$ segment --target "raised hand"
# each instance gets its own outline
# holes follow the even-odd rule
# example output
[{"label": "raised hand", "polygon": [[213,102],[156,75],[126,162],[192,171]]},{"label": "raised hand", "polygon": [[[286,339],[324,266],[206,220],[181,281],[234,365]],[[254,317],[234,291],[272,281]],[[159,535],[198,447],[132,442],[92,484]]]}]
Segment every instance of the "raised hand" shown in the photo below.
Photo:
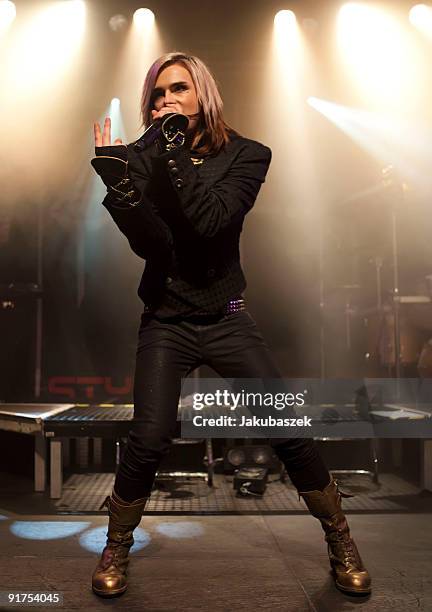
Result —
[{"label": "raised hand", "polygon": [[[111,146],[111,121],[110,117],[106,117],[104,123],[103,134],[101,130],[99,123],[94,123],[94,127],[95,147],[107,146]],[[113,144],[116,145],[122,145],[123,143],[120,138],[116,138]]]}]

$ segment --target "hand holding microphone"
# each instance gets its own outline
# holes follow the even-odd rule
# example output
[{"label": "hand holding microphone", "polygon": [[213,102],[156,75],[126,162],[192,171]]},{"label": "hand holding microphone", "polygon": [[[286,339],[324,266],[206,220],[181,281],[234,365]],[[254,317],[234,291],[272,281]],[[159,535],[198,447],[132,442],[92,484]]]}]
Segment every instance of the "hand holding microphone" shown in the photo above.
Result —
[{"label": "hand holding microphone", "polygon": [[159,111],[151,110],[153,123],[146,129],[144,133],[134,144],[135,150],[142,151],[155,142],[160,152],[168,151],[181,146],[185,143],[186,132],[189,122],[189,118],[184,114],[177,112],[177,109],[173,107],[162,107]]}]

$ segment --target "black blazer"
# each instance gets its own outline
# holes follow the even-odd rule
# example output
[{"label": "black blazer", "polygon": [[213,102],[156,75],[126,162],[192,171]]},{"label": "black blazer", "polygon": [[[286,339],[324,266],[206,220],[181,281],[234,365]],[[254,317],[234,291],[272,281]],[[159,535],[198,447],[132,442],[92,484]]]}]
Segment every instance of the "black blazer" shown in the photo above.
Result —
[{"label": "black blazer", "polygon": [[[193,164],[190,150],[183,147],[159,155],[152,146],[140,153],[135,152],[133,145],[128,145],[129,173],[132,180],[143,195],[140,205],[125,210],[113,207],[113,198],[109,193],[103,203],[120,229],[127,238],[133,251],[147,261],[137,293],[143,301],[156,311],[164,312],[164,304],[169,302],[177,312],[218,312],[226,301],[245,290],[246,282],[240,263],[239,243],[244,217],[254,204],[261,185],[264,181],[271,159],[271,150],[258,142],[235,135],[229,143],[216,155],[204,158],[203,164]],[[98,154],[107,154],[106,147],[101,147]]]}]

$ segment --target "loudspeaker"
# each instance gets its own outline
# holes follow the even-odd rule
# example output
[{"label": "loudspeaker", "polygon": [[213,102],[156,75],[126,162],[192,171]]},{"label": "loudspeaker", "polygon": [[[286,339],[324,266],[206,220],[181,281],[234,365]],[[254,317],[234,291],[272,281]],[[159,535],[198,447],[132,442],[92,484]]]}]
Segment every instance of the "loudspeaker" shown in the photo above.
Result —
[{"label": "loudspeaker", "polygon": [[242,467],[250,467],[267,468],[270,473],[277,473],[281,471],[281,462],[270,445],[252,445],[240,445],[232,447],[224,447],[224,472],[230,474],[234,473],[234,471]]}]

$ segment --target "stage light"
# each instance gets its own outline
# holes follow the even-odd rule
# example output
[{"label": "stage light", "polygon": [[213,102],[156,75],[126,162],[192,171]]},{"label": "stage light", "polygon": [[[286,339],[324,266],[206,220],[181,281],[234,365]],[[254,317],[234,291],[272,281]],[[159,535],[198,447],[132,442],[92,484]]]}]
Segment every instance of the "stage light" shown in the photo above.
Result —
[{"label": "stage light", "polygon": [[[148,9],[139,9],[134,13],[132,27],[128,27],[121,53],[119,60],[122,70],[118,72],[116,80],[113,84],[115,93],[122,99],[123,113],[131,115],[136,113],[136,101],[140,100],[143,84],[142,80],[148,69],[155,58],[162,54],[163,50],[160,41],[157,22],[152,11]],[[133,137],[138,138],[138,134]]]},{"label": "stage light", "polygon": [[0,34],[7,30],[16,17],[16,8],[14,3],[9,0],[0,0]]},{"label": "stage light", "polygon": [[281,10],[274,16],[274,40],[276,52],[279,59],[282,63],[286,62],[288,60],[297,63],[300,45],[299,29],[296,17],[293,11],[289,10]]},{"label": "stage light", "polygon": [[296,17],[293,11],[289,10],[281,10],[276,13],[274,19],[274,23],[276,27],[284,28],[286,32],[290,28],[296,27],[297,23]]},{"label": "stage light", "polygon": [[411,8],[409,15],[409,19],[412,25],[414,25],[418,29],[430,36],[432,35],[432,7],[424,4],[418,4]]},{"label": "stage light", "polygon": [[[124,127],[121,109],[121,103],[119,97],[113,97],[110,103],[109,109],[105,116],[110,116],[111,120],[111,126],[112,142],[116,138],[121,138],[124,142],[125,138],[125,129]],[[102,117],[101,122],[102,124]]]},{"label": "stage light", "polygon": [[341,7],[338,14],[337,31],[338,55],[346,65],[348,76],[368,100],[391,106],[401,105],[411,96],[411,92],[418,86],[417,75],[418,62],[415,56],[415,50],[404,28],[390,11],[369,4],[349,3]]},{"label": "stage light", "polygon": [[10,530],[15,536],[26,539],[39,540],[48,540],[64,538],[73,536],[81,532],[90,526],[90,522],[78,521],[15,521],[10,525]]},{"label": "stage light", "polygon": [[339,10],[339,19],[350,19],[363,16],[367,13],[367,7],[360,3],[352,2],[348,2],[343,5]]},{"label": "stage light", "polygon": [[[280,189],[286,191],[294,201],[301,201],[306,209],[316,198],[310,194],[314,189],[313,171],[308,169],[312,162],[310,136],[305,113],[309,112],[305,104],[306,91],[314,90],[315,72],[315,63],[311,53],[311,46],[305,33],[293,11],[283,10],[275,14],[273,25],[262,85],[262,104],[264,109],[269,103],[269,95],[278,100],[272,104],[272,111],[268,116],[263,118],[261,127],[275,152],[273,169],[284,182]],[[295,160],[288,171],[284,160],[286,155]]]},{"label": "stage light", "polygon": [[10,79],[18,90],[30,90],[34,91],[35,87],[41,90],[52,83],[60,74],[64,75],[69,64],[80,47],[80,43],[85,30],[86,7],[84,2],[80,0],[69,0],[71,1],[50,3],[47,7],[36,12],[34,17],[28,21],[22,29],[16,42],[16,47],[11,55],[12,59],[9,67],[11,71]]},{"label": "stage light", "polygon": [[149,9],[145,8],[141,8],[136,10],[133,16],[133,20],[136,26],[143,28],[151,26],[154,23],[155,17],[154,13]]},{"label": "stage light", "polygon": [[116,14],[109,19],[109,26],[112,31],[116,32],[121,30],[125,28],[127,24],[127,19],[124,15],[120,14]]},{"label": "stage light", "polygon": [[[90,529],[81,534],[79,541],[81,547],[90,552],[100,553],[106,543],[107,526],[102,526],[96,528]],[[130,550],[131,554],[146,547],[151,541],[151,537],[149,533],[138,526],[134,531],[134,543]]]},{"label": "stage light", "polygon": [[325,117],[344,133],[361,148],[382,164],[392,164],[404,176],[417,185],[422,186],[429,180],[427,169],[430,164],[430,140],[429,131],[424,127],[407,120],[397,113],[390,113],[387,109],[382,112],[372,112],[367,110],[340,105],[334,102],[313,97],[307,99],[308,104]]},{"label": "stage light", "polygon": [[[87,187],[85,198],[89,203],[87,210],[84,227],[86,232],[92,233],[92,237],[86,246],[86,256],[89,261],[93,258],[97,258],[101,246],[98,241],[94,236],[101,228],[105,222],[103,211],[101,211],[100,203],[104,196],[105,186],[96,174],[97,173],[93,173]],[[114,96],[97,119],[97,121],[102,128],[106,116],[111,118],[111,139],[112,145],[118,137],[123,141],[123,143],[127,142],[123,120],[120,98]],[[114,89],[117,90],[117,84]]]},{"label": "stage light", "polygon": [[[307,103],[324,116],[348,136],[362,148],[383,163],[389,163],[389,156],[390,152],[397,153],[394,141],[389,145],[392,123],[389,116],[384,116],[366,110],[344,106],[331,101],[310,97]],[[398,128],[402,129],[401,123]]]}]

